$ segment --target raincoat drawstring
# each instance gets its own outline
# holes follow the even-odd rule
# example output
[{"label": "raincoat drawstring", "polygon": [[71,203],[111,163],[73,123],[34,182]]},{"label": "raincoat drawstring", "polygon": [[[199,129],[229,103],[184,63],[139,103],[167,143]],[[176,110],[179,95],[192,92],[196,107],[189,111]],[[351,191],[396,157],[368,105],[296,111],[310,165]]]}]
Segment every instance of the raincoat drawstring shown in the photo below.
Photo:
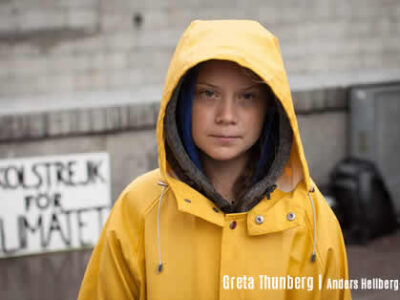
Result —
[{"label": "raincoat drawstring", "polygon": [[160,195],[158,207],[157,222],[157,231],[158,247],[158,251],[159,263],[157,267],[157,273],[161,273],[163,270],[163,264],[161,256],[161,250],[160,231],[160,211],[161,207],[162,199],[164,195],[165,190],[168,185],[165,183],[161,181],[157,181],[158,185],[162,186],[162,190]]},{"label": "raincoat drawstring", "polygon": [[315,209],[314,202],[310,193],[313,193],[315,190],[313,186],[308,193],[308,196],[312,207],[313,217],[313,226],[314,230],[313,241],[313,249],[311,257],[311,262],[315,262],[316,258],[316,242],[317,238],[316,219],[316,214]]}]

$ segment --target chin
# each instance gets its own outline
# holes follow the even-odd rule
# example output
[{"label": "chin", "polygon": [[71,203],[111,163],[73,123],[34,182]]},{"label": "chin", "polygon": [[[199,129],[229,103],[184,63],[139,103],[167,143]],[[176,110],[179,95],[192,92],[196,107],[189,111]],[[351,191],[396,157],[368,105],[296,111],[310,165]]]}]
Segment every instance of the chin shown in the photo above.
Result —
[{"label": "chin", "polygon": [[212,159],[218,161],[229,161],[239,157],[241,153],[226,151],[215,151],[206,154]]}]

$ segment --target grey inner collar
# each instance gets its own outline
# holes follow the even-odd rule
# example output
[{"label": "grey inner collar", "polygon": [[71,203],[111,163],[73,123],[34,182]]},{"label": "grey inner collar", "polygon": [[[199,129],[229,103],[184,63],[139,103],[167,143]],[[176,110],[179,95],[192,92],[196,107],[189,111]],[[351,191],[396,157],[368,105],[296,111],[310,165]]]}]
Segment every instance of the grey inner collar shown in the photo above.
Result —
[{"label": "grey inner collar", "polygon": [[[212,184],[202,171],[199,170],[189,157],[183,145],[179,135],[177,126],[176,113],[179,91],[180,91],[183,79],[182,78],[174,91],[166,109],[164,120],[164,131],[166,139],[166,145],[165,143],[167,161],[180,180],[197,190],[212,201],[220,209],[225,213],[242,212],[248,211],[258,203],[263,198],[273,191],[277,179],[284,167],[289,157],[292,143],[292,132],[289,121],[285,112],[279,101],[275,98],[278,110],[279,120],[279,140],[274,159],[269,169],[261,180],[260,180],[249,189],[239,201],[232,205],[217,192]],[[257,160],[259,158],[255,157],[253,159]]]}]

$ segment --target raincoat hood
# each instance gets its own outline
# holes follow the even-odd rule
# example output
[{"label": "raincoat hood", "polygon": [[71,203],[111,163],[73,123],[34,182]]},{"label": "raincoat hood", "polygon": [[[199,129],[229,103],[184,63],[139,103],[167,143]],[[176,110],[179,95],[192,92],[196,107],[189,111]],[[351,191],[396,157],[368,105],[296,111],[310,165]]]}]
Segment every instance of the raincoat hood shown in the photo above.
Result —
[{"label": "raincoat hood", "polygon": [[[247,211],[254,207],[263,197],[268,196],[276,187],[287,192],[292,190],[304,178],[308,188],[310,186],[308,168],[305,159],[293,106],[288,82],[277,39],[268,31],[257,22],[244,20],[221,20],[219,21],[196,21],[192,22],[180,39],[170,64],[164,88],[157,125],[157,138],[159,153],[159,165],[162,173],[168,184],[172,182],[171,178],[177,177],[207,197],[226,213]],[[195,147],[190,139],[190,129],[188,124],[191,120],[191,103],[193,95],[193,83],[195,79],[195,66],[209,60],[228,60],[251,70],[256,74],[269,86],[272,91],[277,112],[277,148],[272,150],[276,154],[268,170],[263,170],[262,180],[257,181],[245,195],[235,206],[231,205],[219,195],[202,171]],[[181,124],[177,120],[177,115],[182,119]],[[264,133],[271,129],[264,127]],[[182,101],[186,101],[182,106]],[[265,165],[265,161],[260,162]]]}]

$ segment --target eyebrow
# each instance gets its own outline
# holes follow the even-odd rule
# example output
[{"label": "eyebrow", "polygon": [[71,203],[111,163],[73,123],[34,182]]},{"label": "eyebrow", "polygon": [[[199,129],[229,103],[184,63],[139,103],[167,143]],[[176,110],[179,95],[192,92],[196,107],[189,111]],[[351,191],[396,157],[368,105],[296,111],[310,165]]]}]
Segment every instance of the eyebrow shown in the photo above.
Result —
[{"label": "eyebrow", "polygon": [[208,83],[202,82],[197,82],[196,85],[199,84],[203,85],[207,85],[215,88],[219,88],[219,86]]},{"label": "eyebrow", "polygon": [[[196,85],[198,84],[212,86],[210,87],[216,88],[220,88],[219,86],[211,84],[212,83],[201,82],[197,82]],[[258,84],[254,84],[254,85],[244,88],[239,89],[242,91],[249,90],[258,86]]]}]

